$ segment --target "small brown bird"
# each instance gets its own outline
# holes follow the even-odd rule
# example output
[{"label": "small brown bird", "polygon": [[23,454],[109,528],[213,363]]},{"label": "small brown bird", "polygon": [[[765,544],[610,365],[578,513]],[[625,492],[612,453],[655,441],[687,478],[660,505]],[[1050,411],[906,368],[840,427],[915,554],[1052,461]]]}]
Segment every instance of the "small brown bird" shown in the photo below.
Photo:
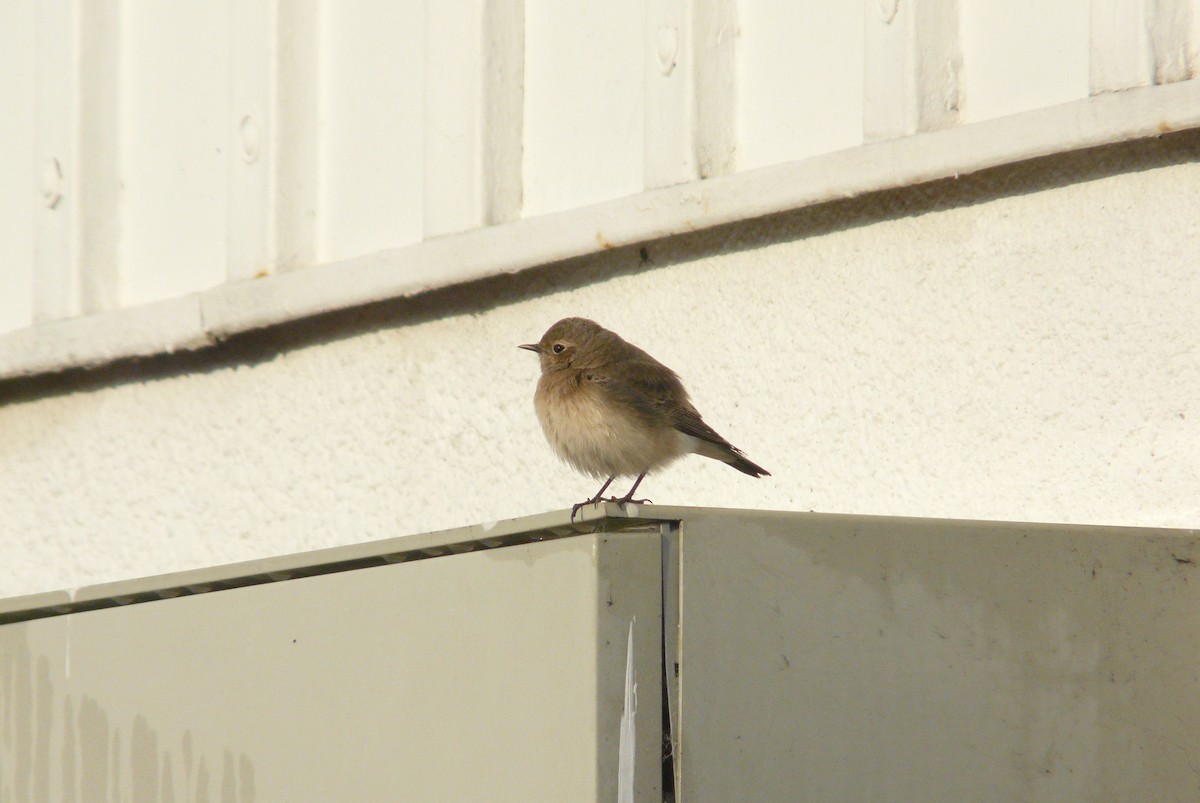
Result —
[{"label": "small brown bird", "polygon": [[539,354],[541,369],[534,400],[538,417],[548,442],[559,457],[579,471],[606,480],[595,496],[572,507],[572,519],[582,506],[598,503],[613,480],[618,477],[637,477],[626,496],[610,500],[621,504],[649,502],[631,498],[646,475],[691,452],[719,460],[753,477],[770,476],[766,470],[757,465],[704,422],[676,374],[642,350],[589,319],[573,317],[558,321],[546,331],[538,343],[518,346]]}]

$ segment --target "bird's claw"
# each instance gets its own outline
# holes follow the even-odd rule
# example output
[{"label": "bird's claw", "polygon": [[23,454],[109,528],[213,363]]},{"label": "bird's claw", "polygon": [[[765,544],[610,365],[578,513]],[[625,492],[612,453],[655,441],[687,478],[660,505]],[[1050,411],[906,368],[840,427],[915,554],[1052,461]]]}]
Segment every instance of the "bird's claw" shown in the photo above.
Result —
[{"label": "bird's claw", "polygon": [[623,506],[629,504],[639,505],[644,504],[652,504],[652,500],[648,499],[634,499],[626,497],[619,498],[614,496],[610,497],[598,498],[589,499],[579,503],[572,505],[570,517],[571,523],[584,507],[591,506],[596,507],[602,502],[611,502]]},{"label": "bird's claw", "polygon": [[607,501],[597,497],[572,505],[570,519],[571,523],[582,508],[589,506],[597,506],[602,501]]}]

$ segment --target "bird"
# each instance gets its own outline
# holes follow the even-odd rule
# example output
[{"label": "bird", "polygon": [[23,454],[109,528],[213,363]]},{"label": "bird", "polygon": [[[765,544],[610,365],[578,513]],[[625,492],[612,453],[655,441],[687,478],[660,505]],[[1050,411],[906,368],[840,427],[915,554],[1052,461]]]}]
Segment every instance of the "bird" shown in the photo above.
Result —
[{"label": "bird", "polygon": [[708,425],[697,411],[677,374],[641,349],[588,318],[568,317],[553,324],[536,343],[523,344],[518,347],[539,354],[541,372],[534,397],[534,406],[544,435],[557,456],[576,470],[604,481],[596,495],[572,507],[571,521],[584,506],[598,504],[613,481],[619,477],[637,477],[625,497],[608,499],[619,504],[647,504],[650,500],[632,498],[645,477],[691,452],[723,462],[754,478],[771,475]]}]

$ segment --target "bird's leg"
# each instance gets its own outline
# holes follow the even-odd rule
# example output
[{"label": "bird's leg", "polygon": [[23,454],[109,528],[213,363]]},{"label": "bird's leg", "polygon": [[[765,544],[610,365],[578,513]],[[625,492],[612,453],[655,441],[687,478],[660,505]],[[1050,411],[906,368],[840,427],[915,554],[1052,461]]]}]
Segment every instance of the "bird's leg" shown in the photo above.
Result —
[{"label": "bird's leg", "polygon": [[645,477],[647,473],[642,473],[637,478],[628,493],[622,498],[612,500],[623,505],[628,503],[637,504],[643,504],[650,503],[651,500],[647,499],[636,500],[632,498],[637,488]]},{"label": "bird's leg", "polygon": [[611,475],[604,483],[596,494],[591,498],[582,502],[573,505],[570,519],[572,522],[575,517],[581,508],[590,505],[596,505],[602,498],[604,492],[615,478],[616,475]]}]

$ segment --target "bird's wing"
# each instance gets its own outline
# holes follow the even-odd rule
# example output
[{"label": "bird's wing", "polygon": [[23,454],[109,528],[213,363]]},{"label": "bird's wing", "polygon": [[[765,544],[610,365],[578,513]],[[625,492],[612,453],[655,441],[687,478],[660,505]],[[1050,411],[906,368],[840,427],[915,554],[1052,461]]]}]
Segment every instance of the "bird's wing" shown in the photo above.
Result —
[{"label": "bird's wing", "polygon": [[582,379],[597,384],[610,399],[635,410],[647,421],[672,427],[688,435],[728,448],[734,448],[705,422],[689,400],[688,395],[677,375],[657,361],[627,360],[616,366],[606,366],[583,372]]},{"label": "bird's wing", "polygon": [[709,426],[691,403],[677,375],[650,357],[648,361],[624,361],[618,366],[604,366],[580,371],[579,380],[590,384],[606,396],[611,402],[632,410],[651,426],[669,426],[684,434],[696,439],[702,444],[695,449],[697,453],[729,464],[738,470],[755,477],[769,475],[767,471],[747,459],[744,454]]},{"label": "bird's wing", "polygon": [[618,364],[602,366],[581,371],[580,380],[590,384],[602,392],[610,401],[633,411],[648,424],[673,426],[674,422],[673,410],[682,403],[690,408],[686,392],[677,376],[669,369],[654,361],[626,360]]},{"label": "bird's wing", "polygon": [[673,425],[679,431],[691,436],[737,452],[736,448],[709,426],[688,401],[683,405],[676,406],[672,409]]}]

